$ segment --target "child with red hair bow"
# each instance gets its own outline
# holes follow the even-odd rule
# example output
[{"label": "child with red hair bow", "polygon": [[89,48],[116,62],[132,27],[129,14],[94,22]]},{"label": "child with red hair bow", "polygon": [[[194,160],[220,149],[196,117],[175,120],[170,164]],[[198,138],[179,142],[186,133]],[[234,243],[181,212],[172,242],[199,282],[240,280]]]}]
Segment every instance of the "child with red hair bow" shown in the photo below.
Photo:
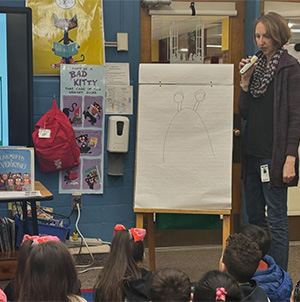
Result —
[{"label": "child with red hair bow", "polygon": [[110,253],[103,269],[99,275],[96,283],[94,287],[94,301],[113,301],[120,302],[125,300],[132,301],[150,301],[149,290],[152,273],[142,268],[142,262],[144,258],[144,251],[143,240],[146,234],[146,230],[142,229],[132,228],[128,230],[123,225],[117,224],[114,229],[114,236],[112,241]]}]

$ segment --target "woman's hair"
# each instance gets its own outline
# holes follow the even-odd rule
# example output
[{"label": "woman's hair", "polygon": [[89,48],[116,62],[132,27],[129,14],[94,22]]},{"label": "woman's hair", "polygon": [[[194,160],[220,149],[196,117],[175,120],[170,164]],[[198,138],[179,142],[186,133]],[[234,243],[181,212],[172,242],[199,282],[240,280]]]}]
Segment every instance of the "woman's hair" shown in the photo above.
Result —
[{"label": "woman's hair", "polygon": [[156,271],[153,275],[150,291],[151,300],[152,302],[165,301],[169,301],[186,302],[190,301],[191,297],[191,283],[189,277],[185,273],[178,269],[174,268],[165,268]]},{"label": "woman's hair", "polygon": [[23,280],[21,286],[20,293],[18,301],[68,301],[69,297],[76,294],[78,285],[77,280],[77,273],[72,255],[70,253],[64,243],[55,241],[49,241],[36,245],[32,244],[30,253],[27,261],[26,262]]},{"label": "woman's hair", "polygon": [[99,274],[98,279],[94,287],[94,301],[123,301],[123,284],[124,280],[137,279],[141,278],[141,274],[136,262],[133,257],[131,247],[131,242],[128,230],[119,230],[113,238],[110,252],[107,260],[101,273]]},{"label": "woman's hair", "polygon": [[256,45],[255,31],[256,27],[259,22],[263,23],[266,28],[266,32],[273,41],[274,45],[277,49],[281,47],[287,43],[291,36],[291,32],[286,19],[285,19],[280,15],[274,12],[270,12],[266,14],[264,14],[257,19],[255,20],[254,27],[254,41]]},{"label": "woman's hair", "polygon": [[[195,285],[194,290],[194,295],[193,302],[204,301],[208,302],[213,301],[224,301],[228,302],[233,301],[241,301],[243,297],[242,291],[237,282],[227,273],[216,270],[208,271]],[[220,299],[220,295],[217,295],[217,290],[223,289],[224,297]]]}]

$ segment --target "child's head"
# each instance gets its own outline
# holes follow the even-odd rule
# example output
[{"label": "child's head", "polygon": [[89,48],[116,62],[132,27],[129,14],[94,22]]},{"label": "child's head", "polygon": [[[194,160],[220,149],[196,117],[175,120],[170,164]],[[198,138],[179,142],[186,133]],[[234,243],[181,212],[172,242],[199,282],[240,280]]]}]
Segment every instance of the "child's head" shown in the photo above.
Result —
[{"label": "child's head", "polygon": [[213,270],[208,272],[195,284],[193,301],[195,302],[206,301],[204,302],[223,301],[229,302],[234,301],[241,301],[243,297],[242,291],[237,282],[227,273],[216,270]]},{"label": "child's head", "polygon": [[37,244],[32,244],[30,253],[27,261],[26,262],[23,281],[21,285],[20,295],[18,301],[67,301],[70,295],[76,294],[77,290],[77,273],[72,255],[70,253],[64,243],[56,241],[50,241]]},{"label": "child's head", "polygon": [[220,271],[227,271],[237,282],[241,283],[245,282],[249,282],[253,276],[256,270],[261,259],[262,254],[256,242],[251,241],[250,239],[243,234],[236,234],[238,233],[228,236],[226,242],[226,246],[223,252],[223,254],[220,260]]},{"label": "child's head", "polygon": [[144,247],[143,240],[146,234],[146,229],[132,228],[128,230],[122,225],[121,224],[117,224],[114,228],[114,236],[120,231],[127,231],[129,236],[129,242],[131,253],[136,263],[141,263],[144,259]]},{"label": "child's head", "polygon": [[146,231],[143,229],[133,229],[127,230],[123,225],[116,225],[114,229],[114,234],[109,255],[102,271],[99,275],[94,288],[94,301],[123,301],[123,282],[127,279],[137,279],[141,278],[141,273],[138,266],[139,262],[143,260],[143,241]]},{"label": "child's head", "polygon": [[34,245],[38,244],[42,242],[50,241],[54,240],[55,241],[59,241],[59,238],[55,236],[31,236],[27,234],[25,234],[22,241],[21,245],[19,249],[17,265],[15,277],[14,282],[14,300],[16,300],[19,295],[21,286],[24,276],[25,265],[31,251],[31,246]]},{"label": "child's head", "polygon": [[257,243],[262,253],[262,257],[264,257],[268,252],[270,248],[271,242],[271,240],[270,233],[268,232],[264,229],[256,225],[250,224],[241,227],[237,232],[237,233],[241,233],[247,236],[248,238]]},{"label": "child's head", "polygon": [[175,301],[186,302],[190,301],[191,297],[191,283],[189,277],[184,273],[178,269],[174,268],[167,268],[161,269],[156,271],[153,275],[150,291],[151,300],[152,302],[163,301]]}]

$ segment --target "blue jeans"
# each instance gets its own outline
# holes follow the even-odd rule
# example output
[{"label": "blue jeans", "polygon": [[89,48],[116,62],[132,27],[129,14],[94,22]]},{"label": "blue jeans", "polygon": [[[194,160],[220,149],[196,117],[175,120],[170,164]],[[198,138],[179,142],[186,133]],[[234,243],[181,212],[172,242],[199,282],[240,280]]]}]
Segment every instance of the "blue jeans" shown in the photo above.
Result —
[{"label": "blue jeans", "polygon": [[[271,187],[268,182],[261,182],[260,169],[260,165],[268,164],[269,172],[271,169],[271,159],[265,159],[249,156],[247,161],[246,176],[244,183],[246,205],[246,209],[250,224],[254,224],[264,228],[270,230],[272,239],[271,246],[269,254],[274,258],[277,264],[287,271],[289,248],[289,235],[287,211],[287,188],[281,187]],[[265,214],[265,207],[267,207],[267,218]]]}]

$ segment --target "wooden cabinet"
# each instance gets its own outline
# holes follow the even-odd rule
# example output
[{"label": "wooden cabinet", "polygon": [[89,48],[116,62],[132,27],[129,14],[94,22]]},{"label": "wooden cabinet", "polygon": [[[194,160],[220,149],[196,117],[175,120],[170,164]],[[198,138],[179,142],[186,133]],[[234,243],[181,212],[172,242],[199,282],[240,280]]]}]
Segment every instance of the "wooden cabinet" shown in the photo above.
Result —
[{"label": "wooden cabinet", "polygon": [[18,253],[17,251],[12,251],[8,252],[1,252],[0,255],[0,280],[10,279],[14,277],[17,265],[17,261]]}]

